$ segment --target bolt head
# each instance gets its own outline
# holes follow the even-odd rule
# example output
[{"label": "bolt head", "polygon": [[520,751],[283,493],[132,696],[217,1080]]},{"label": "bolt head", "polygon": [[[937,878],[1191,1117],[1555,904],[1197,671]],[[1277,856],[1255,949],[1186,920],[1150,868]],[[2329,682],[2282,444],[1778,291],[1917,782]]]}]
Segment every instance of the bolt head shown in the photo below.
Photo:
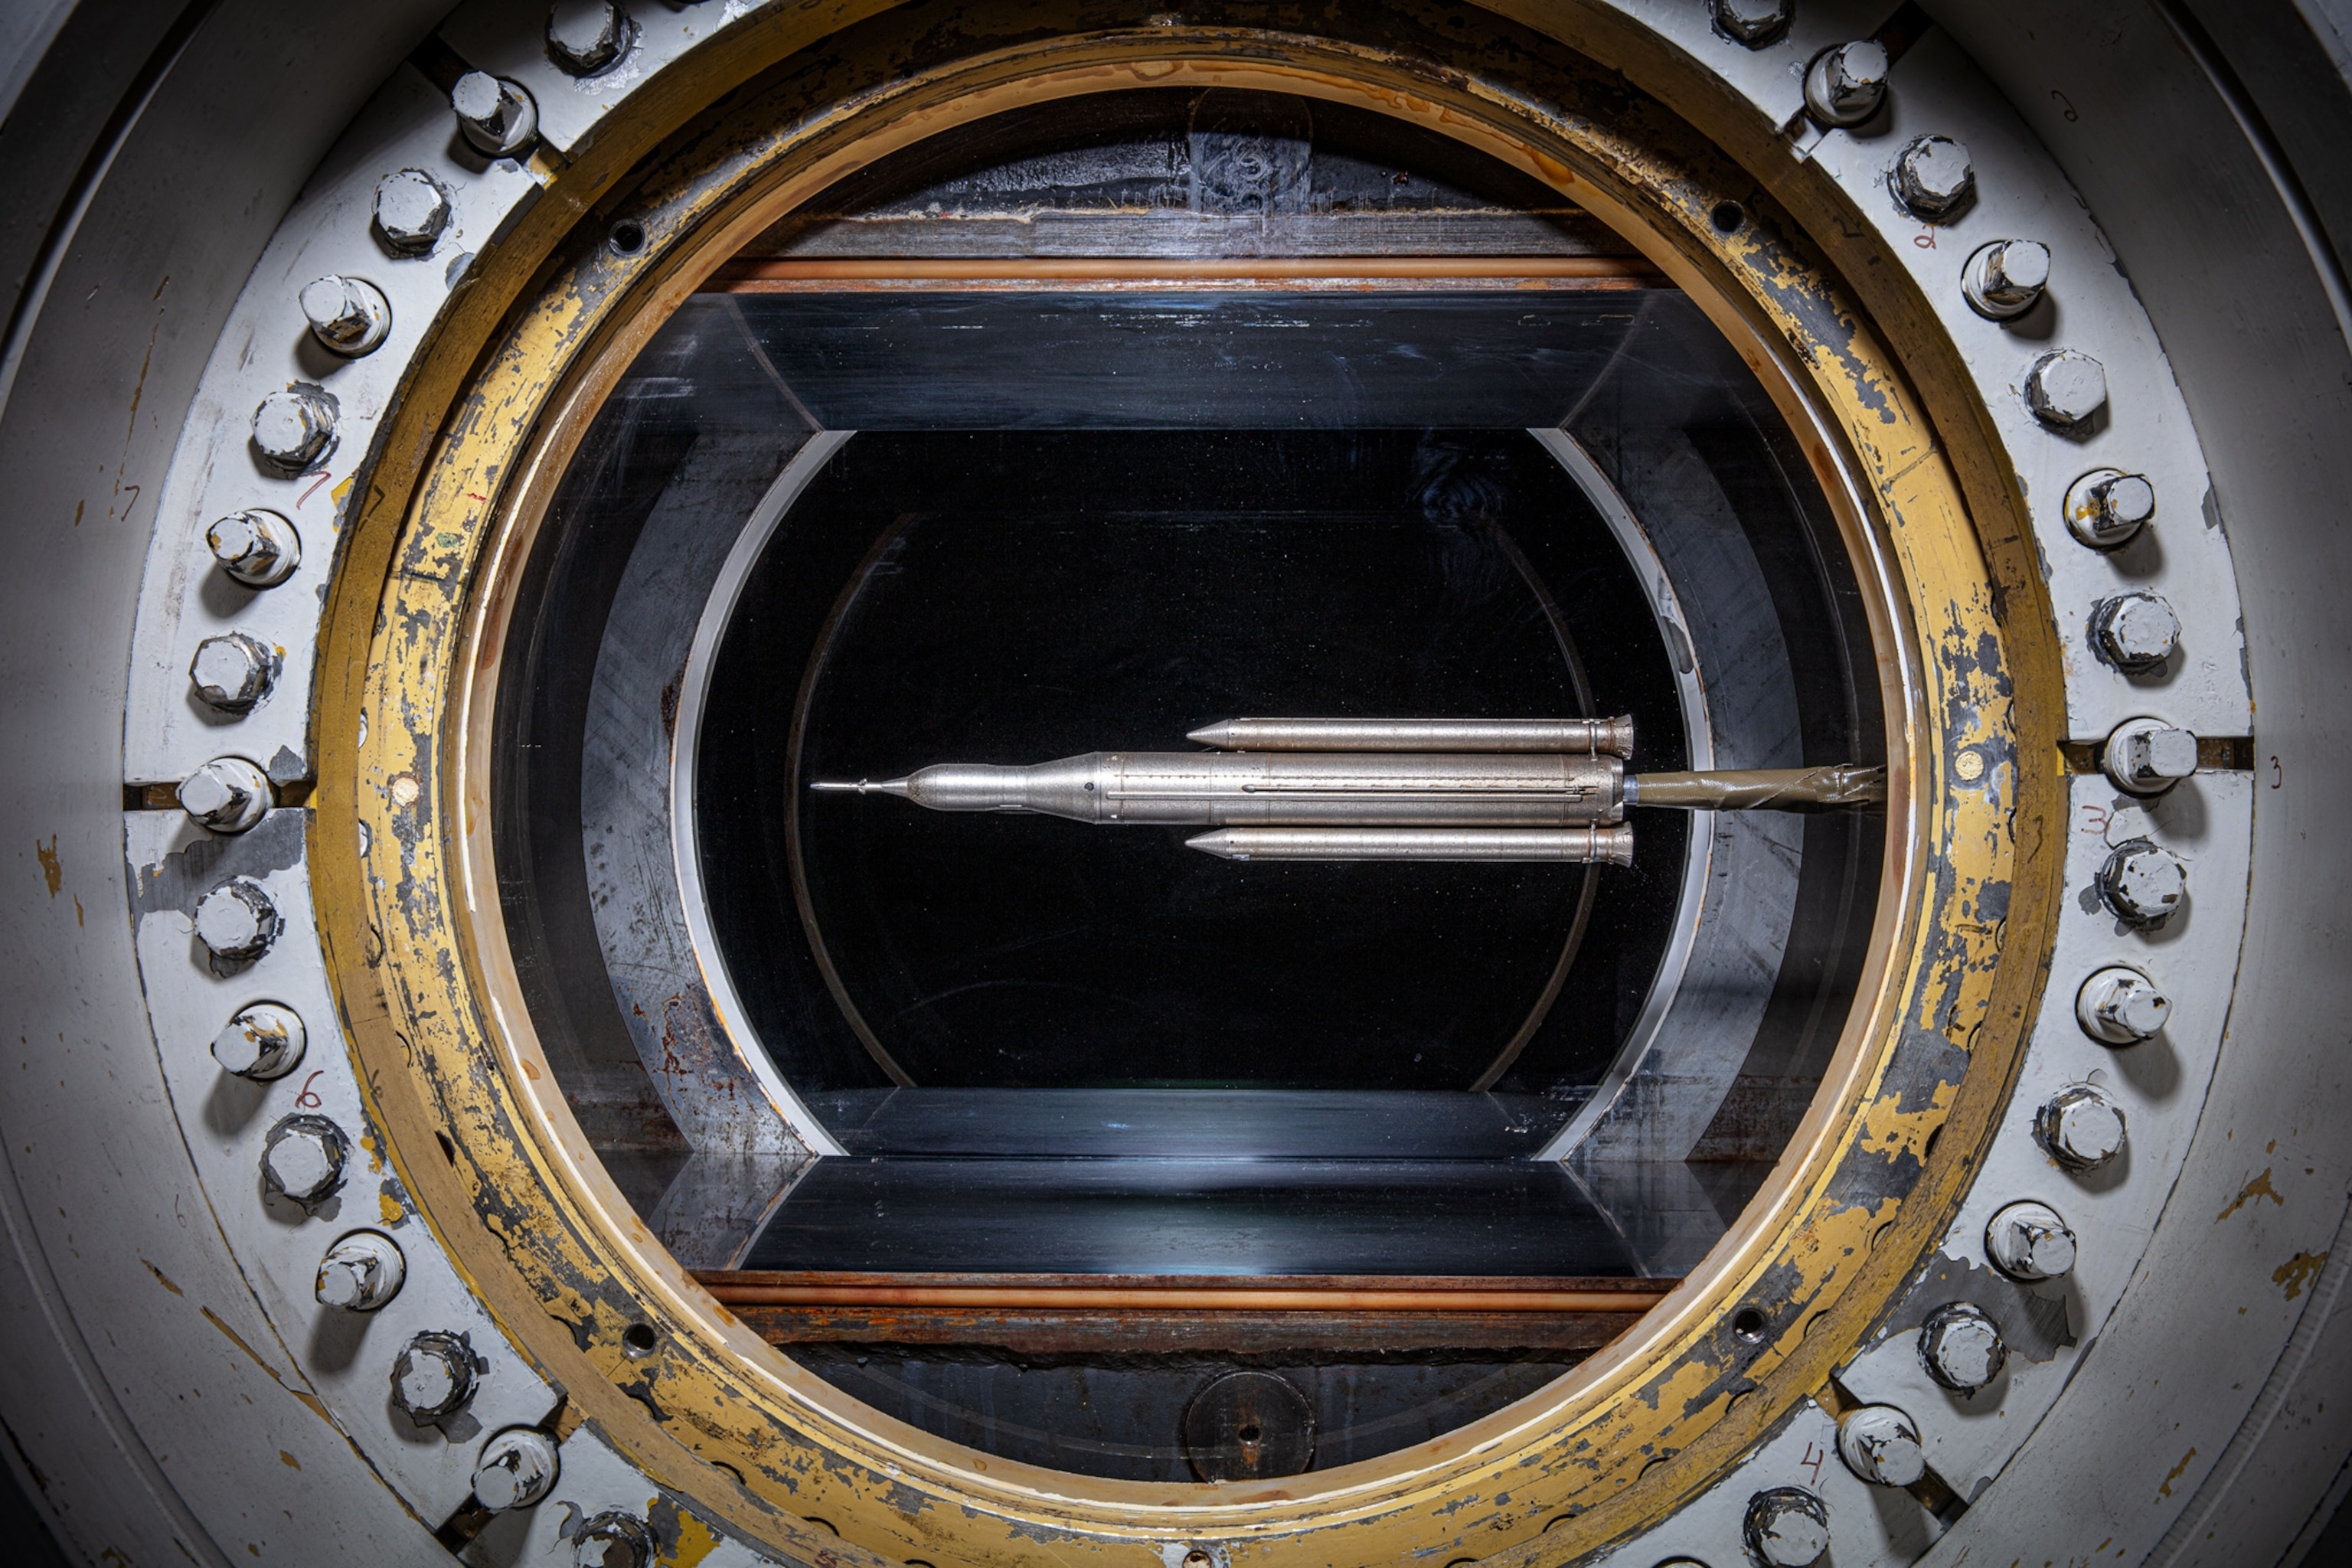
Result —
[{"label": "bolt head", "polygon": [[204,639],[191,659],[190,677],[195,695],[210,706],[236,713],[248,710],[267,695],[274,680],[278,661],[274,651],[246,633],[234,632]]},{"label": "bolt head", "polygon": [[233,578],[252,587],[273,587],[289,577],[299,560],[299,537],[289,520],[267,509],[249,509],[217,519],[207,530],[206,543],[215,558]]},{"label": "bolt head", "polygon": [[180,804],[193,819],[215,832],[238,834],[258,824],[273,802],[268,778],[258,766],[242,757],[226,756],[206,763],[179,786],[176,795]]},{"label": "bolt head", "polygon": [[2116,847],[2102,869],[2100,889],[2111,910],[2126,921],[2139,925],[2157,925],[2173,914],[2186,897],[2186,865],[2173,853],[2143,838]]},{"label": "bolt head", "polygon": [[309,1208],[329,1198],[343,1184],[349,1143],[339,1126],[323,1117],[295,1115],[283,1118],[268,1133],[262,1163],[265,1188]]},{"label": "bolt head", "polygon": [[2042,1107],[2037,1116],[2037,1132],[2055,1162],[2074,1172],[2088,1172],[2106,1163],[2123,1151],[2127,1138],[2123,1110],[2097,1086],[2083,1082],[2063,1089]]},{"label": "bolt head", "polygon": [[1874,40],[1864,39],[1836,46],[1816,58],[1805,75],[1804,92],[1808,110],[1818,120],[1830,126],[1853,126],[1870,118],[1884,100],[1890,61],[1885,47]]},{"label": "bolt head", "polygon": [[2069,489],[2063,507],[2069,529],[2081,542],[2095,549],[2112,550],[2128,542],[2156,513],[2156,495],[2151,482],[2144,476],[2103,468],[2082,476]]},{"label": "bolt head", "polygon": [[395,1359],[391,1376],[393,1402],[420,1426],[457,1413],[473,1396],[478,1377],[476,1361],[467,1338],[459,1334],[428,1331],[414,1336]]},{"label": "bolt head", "polygon": [[1804,1489],[1790,1487],[1759,1491],[1751,1498],[1743,1521],[1743,1535],[1749,1552],[1772,1568],[1806,1568],[1819,1560],[1829,1547],[1828,1510],[1822,1500]]},{"label": "bolt head", "polygon": [[264,1002],[242,1009],[213,1040],[212,1054],[222,1068],[235,1075],[259,1082],[285,1077],[300,1061],[307,1046],[306,1029],[298,1013],[280,1005]]},{"label": "bolt head", "polygon": [[548,54],[562,68],[574,76],[589,76],[611,68],[624,54],[628,39],[628,18],[614,0],[553,0],[545,28]]},{"label": "bolt head", "polygon": [[1926,1470],[1924,1449],[1916,1426],[1904,1412],[1891,1405],[1866,1405],[1849,1412],[1839,1421],[1838,1444],[1841,1456],[1853,1474],[1870,1484],[1907,1488],[1921,1479]]},{"label": "bolt head", "polygon": [[462,76],[452,89],[451,104],[466,140],[479,153],[493,158],[516,154],[536,136],[538,120],[535,103],[519,85],[477,70]]},{"label": "bolt head", "polygon": [[2093,609],[2092,625],[2096,646],[2115,666],[2130,673],[2154,669],[2168,659],[2177,649],[2180,629],[2177,616],[2167,601],[2153,593],[2133,592],[2103,601]]},{"label": "bolt head", "polygon": [[378,1310],[395,1297],[404,1279],[404,1257],[390,1237],[362,1230],[340,1238],[325,1254],[316,1276],[315,1295],[321,1306],[362,1312]]},{"label": "bolt head", "polygon": [[2111,734],[2103,750],[2103,769],[2109,780],[2126,793],[2146,796],[2162,794],[2180,781],[2195,775],[2199,766],[2197,737],[2190,731],[2172,727],[2152,719],[2140,718],[2127,721]]},{"label": "bolt head", "polygon": [[406,256],[428,253],[439,241],[452,216],[452,205],[448,194],[437,181],[421,170],[411,168],[394,173],[378,183],[373,216],[379,233],[393,249]]},{"label": "bolt head", "polygon": [[298,299],[317,341],[331,351],[349,357],[363,355],[381,344],[390,327],[390,308],[380,290],[363,279],[330,275],[305,285]]},{"label": "bolt head", "polygon": [[215,958],[230,961],[249,961],[261,957],[276,939],[283,924],[278,910],[265,889],[247,879],[237,877],[211,889],[199,900],[193,918],[196,936]]},{"label": "bolt head", "polygon": [[2145,974],[2125,966],[2110,966],[2097,971],[2086,980],[2076,996],[2076,1016],[2084,1031],[2095,1039],[2111,1046],[2127,1046],[2154,1037],[2165,1026],[2172,1004]]},{"label": "bolt head", "polygon": [[337,415],[333,402],[320,391],[305,386],[294,386],[268,395],[257,407],[252,422],[252,442],[257,451],[270,466],[288,473],[297,473],[308,468],[325,452],[335,429]]},{"label": "bolt head", "polygon": [[2031,411],[2044,424],[2062,429],[2073,429],[2091,420],[2107,402],[2107,385],[2103,364],[2095,358],[2072,349],[2043,355],[2029,369],[2024,394]]},{"label": "bolt head", "polygon": [[586,1520],[574,1540],[573,1561],[576,1568],[651,1568],[658,1544],[645,1520],[613,1510]]},{"label": "bolt head", "polygon": [[1979,1307],[1965,1301],[1948,1303],[1929,1313],[1919,1331],[1919,1347],[1923,1362],[1931,1377],[1944,1387],[1965,1394],[1978,1391],[1994,1382],[2005,1365],[2007,1350],[1996,1325]]},{"label": "bolt head", "polygon": [[1719,33],[1750,47],[1759,47],[1778,39],[1786,32],[1792,16],[1794,0],[1713,0],[1714,23]]},{"label": "bolt head", "polygon": [[2076,1238],[2055,1211],[2038,1202],[2020,1202],[2004,1206],[1987,1225],[1986,1246],[1994,1264],[2004,1273],[2022,1281],[2034,1282],[2061,1277],[2072,1270],[2076,1259]]},{"label": "bolt head", "polygon": [[1900,153],[1894,174],[1895,193],[1909,213],[1924,220],[1936,221],[1952,215],[1968,201],[1974,192],[1974,172],[1968,153],[1958,142],[1937,134],[1916,139]]},{"label": "bolt head", "polygon": [[2032,240],[1998,240],[1977,249],[1963,267],[1963,293],[1975,311],[1991,320],[2006,320],[2023,314],[2038,301],[2049,285],[2052,255],[2046,247]]},{"label": "bolt head", "polygon": [[559,1474],[558,1451],[552,1440],[536,1428],[516,1427],[495,1434],[483,1447],[473,1478],[475,1498],[487,1509],[497,1512],[530,1506],[546,1497]]}]

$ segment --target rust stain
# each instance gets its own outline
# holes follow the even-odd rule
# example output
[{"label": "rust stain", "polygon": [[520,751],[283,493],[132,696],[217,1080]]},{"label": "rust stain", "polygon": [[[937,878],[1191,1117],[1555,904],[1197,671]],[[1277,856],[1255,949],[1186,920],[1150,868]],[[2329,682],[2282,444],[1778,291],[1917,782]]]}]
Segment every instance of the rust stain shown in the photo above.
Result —
[{"label": "rust stain", "polygon": [[2285,1300],[2294,1300],[2315,1279],[2326,1263],[2329,1255],[2299,1252],[2272,1274],[2273,1280],[2283,1288]]},{"label": "rust stain", "polygon": [[46,847],[36,839],[36,851],[49,894],[53,899],[60,892],[62,882],[62,868],[57,847],[58,838],[54,834]]},{"label": "rust stain", "polygon": [[281,1462],[291,1468],[299,1471],[301,1467],[296,1458],[288,1451],[281,1449],[278,1454]]},{"label": "rust stain", "polygon": [[2275,1204],[2284,1206],[2284,1198],[2276,1193],[2270,1181],[2273,1168],[2266,1168],[2262,1173],[2247,1183],[2238,1194],[2217,1216],[2216,1224],[2228,1218],[2243,1207],[2250,1202],[2261,1197],[2267,1197]]},{"label": "rust stain", "polygon": [[2168,1499],[2172,1496],[2172,1483],[2180,1478],[2190,1463],[2197,1456],[2199,1450],[2192,1447],[2168,1473],[2159,1489],[2159,1495]]}]

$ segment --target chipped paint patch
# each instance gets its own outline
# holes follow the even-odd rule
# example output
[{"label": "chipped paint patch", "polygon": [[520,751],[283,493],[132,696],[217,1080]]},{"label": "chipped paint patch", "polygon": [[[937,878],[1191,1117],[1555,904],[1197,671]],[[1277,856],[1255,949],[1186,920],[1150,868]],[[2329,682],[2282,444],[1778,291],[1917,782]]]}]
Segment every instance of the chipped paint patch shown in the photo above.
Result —
[{"label": "chipped paint patch", "polygon": [[2216,1216],[2216,1223],[2228,1219],[2252,1202],[2265,1197],[2280,1206],[2284,1207],[2284,1197],[2276,1192],[2271,1182],[2273,1168],[2265,1168],[2263,1172],[2248,1182],[2231,1203]]},{"label": "chipped paint patch", "polygon": [[2285,1300],[2294,1300],[2316,1279],[2328,1258],[2328,1253],[2313,1254],[2306,1252],[2298,1252],[2271,1275],[2273,1281],[2282,1287]]}]

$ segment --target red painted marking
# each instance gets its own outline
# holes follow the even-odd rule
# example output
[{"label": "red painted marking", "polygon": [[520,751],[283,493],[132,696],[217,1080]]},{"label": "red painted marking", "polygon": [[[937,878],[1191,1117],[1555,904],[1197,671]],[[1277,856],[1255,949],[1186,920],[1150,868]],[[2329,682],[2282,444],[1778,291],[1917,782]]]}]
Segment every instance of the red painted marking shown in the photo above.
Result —
[{"label": "red painted marking", "polygon": [[328,483],[331,477],[330,473],[320,470],[316,483],[304,492],[297,503],[298,510],[321,487]]},{"label": "red painted marking", "polygon": [[488,496],[475,492],[466,492],[467,498],[481,502],[487,503]]},{"label": "red painted marking", "polygon": [[2086,835],[2104,836],[2109,824],[2109,813],[2106,808],[2085,803],[2079,808],[2085,816],[2086,823],[2078,830]]},{"label": "red painted marking", "polygon": [[1811,1470],[1814,1486],[1818,1489],[1820,1482],[1820,1469],[1828,1456],[1826,1451],[1817,1451],[1817,1446],[1809,1441],[1805,1456],[1800,1462],[1801,1468],[1808,1468]]},{"label": "red painted marking", "polygon": [[299,1109],[317,1109],[322,1107],[324,1101],[310,1088],[317,1078],[323,1075],[323,1069],[319,1069],[309,1075],[306,1079],[302,1089],[296,1098],[295,1104]]}]

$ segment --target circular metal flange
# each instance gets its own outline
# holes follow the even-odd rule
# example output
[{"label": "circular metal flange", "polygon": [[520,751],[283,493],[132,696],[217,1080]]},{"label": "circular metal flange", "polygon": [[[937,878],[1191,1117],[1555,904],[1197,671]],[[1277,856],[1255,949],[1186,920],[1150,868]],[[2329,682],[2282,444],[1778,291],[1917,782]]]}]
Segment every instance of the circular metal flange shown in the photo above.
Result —
[{"label": "circular metal flange", "polygon": [[[645,245],[573,244],[503,331],[490,321],[558,237],[551,226],[518,236],[477,310],[452,314],[416,366],[348,541],[319,661],[320,820],[357,822],[315,852],[320,929],[394,1153],[438,1234],[519,1342],[649,1475],[750,1531],[799,1550],[811,1507],[869,1549],[980,1563],[1025,1561],[1042,1533],[1066,1561],[1160,1541],[1248,1540],[1262,1561],[1320,1559],[1327,1532],[1347,1529],[1350,1553],[1399,1557],[1461,1545],[1460,1499],[1509,1492],[1480,1553],[1542,1535],[1549,1557],[1617,1539],[1700,1492],[1806,1396],[1947,1225],[2011,1079],[2056,900],[2051,835],[2011,835],[2058,808],[2053,764],[2016,740],[2054,727],[2061,675],[2021,527],[1973,528],[1952,466],[1892,353],[1794,231],[1700,135],[1553,44],[1501,29],[1478,37],[1402,7],[1339,39],[1169,24],[1106,28],[1074,10],[1047,38],[968,17],[913,39],[877,21],[742,102],[741,114],[653,162],[628,198]],[[635,1245],[636,1225],[562,1110],[501,956],[480,777],[488,701],[474,650],[493,646],[501,587],[589,411],[664,310],[752,232],[877,153],[1021,103],[1126,87],[1213,84],[1293,90],[1414,117],[1548,182],[1628,235],[1748,351],[1786,403],[1896,618],[1878,629],[1921,707],[1889,713],[1896,810],[1880,966],[1824,1086],[1809,1142],[1710,1264],[1623,1342],[1530,1401],[1434,1443],[1288,1485],[1205,1492],[1086,1480],[993,1461],[896,1426],[800,1372],[701,1297],[671,1262]],[[704,102],[780,53],[793,17],[749,27],[696,59]],[[1710,216],[1736,194],[1758,218],[1726,234]],[[1734,1305],[1769,1303],[1753,1335],[1728,1331]],[[660,1348],[640,1361],[623,1335],[651,1320]],[[610,122],[600,149],[644,146]]]}]

